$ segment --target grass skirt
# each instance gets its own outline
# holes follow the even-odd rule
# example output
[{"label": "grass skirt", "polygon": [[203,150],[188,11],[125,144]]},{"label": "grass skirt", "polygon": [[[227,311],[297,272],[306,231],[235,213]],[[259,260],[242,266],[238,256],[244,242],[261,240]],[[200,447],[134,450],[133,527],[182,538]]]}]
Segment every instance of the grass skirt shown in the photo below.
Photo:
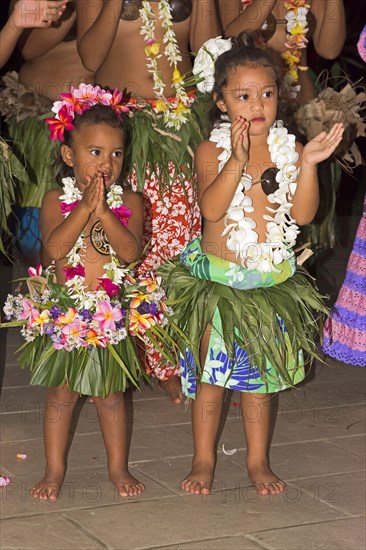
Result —
[{"label": "grass skirt", "polygon": [[[175,311],[173,321],[181,328],[189,346],[181,362],[185,394],[194,398],[197,380],[243,391],[272,392],[297,384],[304,377],[303,362],[319,356],[316,342],[319,336],[319,319],[328,312],[310,278],[304,270],[295,272],[295,258],[283,262],[278,266],[280,273],[260,273],[254,270],[246,270],[239,265],[208,254],[202,254],[199,238],[189,244],[182,256],[182,263],[178,265],[171,263],[162,267],[159,272],[165,280],[168,298]],[[212,328],[207,356],[202,369],[199,353],[202,339],[208,327]]]},{"label": "grass skirt", "polygon": [[69,391],[74,391],[84,395],[107,397],[111,393],[115,393],[119,391],[124,391],[131,385],[136,385],[141,376],[146,376],[140,365],[135,339],[129,336],[124,340],[114,345],[109,344],[106,348],[100,347],[94,347],[90,350],[83,349],[68,351],[64,350],[57,350],[53,347],[53,343],[47,335],[37,337],[33,342],[24,344],[19,361],[21,368],[29,368],[32,375],[30,384],[52,387],[66,386]]}]

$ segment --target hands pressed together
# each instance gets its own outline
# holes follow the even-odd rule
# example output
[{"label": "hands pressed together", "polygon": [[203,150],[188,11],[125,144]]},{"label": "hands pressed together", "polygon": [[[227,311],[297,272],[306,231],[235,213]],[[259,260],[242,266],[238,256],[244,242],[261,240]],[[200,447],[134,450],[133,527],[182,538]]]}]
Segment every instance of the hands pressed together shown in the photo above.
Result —
[{"label": "hands pressed together", "polygon": [[81,203],[85,205],[88,210],[90,214],[95,213],[96,217],[100,219],[109,209],[106,199],[105,192],[105,184],[102,172],[98,170],[92,177],[88,176],[88,182],[84,190]]}]

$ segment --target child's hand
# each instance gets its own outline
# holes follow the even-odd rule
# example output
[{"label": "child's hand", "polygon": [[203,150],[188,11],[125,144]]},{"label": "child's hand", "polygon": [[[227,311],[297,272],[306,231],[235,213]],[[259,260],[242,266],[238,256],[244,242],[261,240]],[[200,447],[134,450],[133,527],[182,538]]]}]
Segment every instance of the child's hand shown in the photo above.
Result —
[{"label": "child's hand", "polygon": [[104,175],[100,172],[97,173],[99,187],[98,188],[98,199],[97,204],[95,210],[95,215],[100,219],[109,209],[106,199],[105,188],[105,184],[103,176]]},{"label": "child's hand", "polygon": [[324,131],[310,141],[304,148],[302,158],[302,162],[309,166],[314,166],[330,157],[341,141],[344,130],[343,123],[336,123],[328,133]]},{"label": "child's hand", "polygon": [[241,163],[246,164],[248,160],[249,156],[249,135],[248,137],[249,124],[247,120],[240,116],[238,116],[234,121],[231,128],[231,134],[232,156],[235,160]]},{"label": "child's hand", "polygon": [[87,177],[88,181],[85,188],[83,192],[81,203],[86,207],[89,213],[94,212],[97,206],[99,200],[100,186],[100,182],[98,176],[98,172],[96,172],[93,177]]}]

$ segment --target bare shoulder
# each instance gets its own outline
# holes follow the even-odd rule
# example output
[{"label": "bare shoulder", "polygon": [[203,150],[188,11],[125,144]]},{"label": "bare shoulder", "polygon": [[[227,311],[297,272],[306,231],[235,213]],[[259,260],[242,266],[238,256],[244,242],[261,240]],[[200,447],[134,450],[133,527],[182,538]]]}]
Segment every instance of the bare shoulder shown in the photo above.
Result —
[{"label": "bare shoulder", "polygon": [[59,205],[60,201],[60,197],[62,193],[62,189],[52,189],[45,193],[45,194],[42,201],[42,209],[44,206],[51,207],[53,206],[51,205]]},{"label": "bare shoulder", "polygon": [[123,197],[123,201],[125,205],[131,208],[131,210],[138,209],[142,208],[143,199],[141,194],[137,192],[135,192],[129,189],[125,190],[124,189]]},{"label": "bare shoulder", "polygon": [[195,158],[196,169],[198,170],[202,169],[203,165],[208,162],[210,163],[214,162],[218,164],[218,156],[221,152],[221,148],[217,148],[215,143],[206,139],[205,141],[201,142],[196,151]]}]

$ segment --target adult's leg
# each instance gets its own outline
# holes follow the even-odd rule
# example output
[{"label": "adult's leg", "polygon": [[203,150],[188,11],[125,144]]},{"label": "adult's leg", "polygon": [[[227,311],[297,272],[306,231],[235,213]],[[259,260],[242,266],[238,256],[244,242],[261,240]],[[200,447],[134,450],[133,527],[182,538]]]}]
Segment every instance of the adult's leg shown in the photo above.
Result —
[{"label": "adult's leg", "polygon": [[270,394],[263,394],[247,392],[241,392],[241,405],[244,430],[247,443],[247,464],[248,476],[254,484],[259,494],[263,495],[272,494],[278,494],[283,492],[285,483],[276,476],[270,468],[269,463],[270,412],[271,406]]},{"label": "adult's leg", "polygon": [[108,469],[110,478],[116,487],[120,496],[133,496],[141,493],[144,489],[144,485],[134,478],[128,471],[128,417],[126,410],[123,392],[119,392],[114,394],[110,394],[107,398],[95,397],[93,399],[97,408],[99,421],[106,449]]},{"label": "adult's leg", "polygon": [[71,392],[66,388],[56,387],[58,388],[48,388],[47,397],[44,413],[44,444],[46,460],[45,474],[41,481],[36,484],[30,491],[31,496],[39,499],[53,501],[57,500],[64,478],[66,470],[68,445],[72,415],[76,403],[79,397],[78,392]]}]

